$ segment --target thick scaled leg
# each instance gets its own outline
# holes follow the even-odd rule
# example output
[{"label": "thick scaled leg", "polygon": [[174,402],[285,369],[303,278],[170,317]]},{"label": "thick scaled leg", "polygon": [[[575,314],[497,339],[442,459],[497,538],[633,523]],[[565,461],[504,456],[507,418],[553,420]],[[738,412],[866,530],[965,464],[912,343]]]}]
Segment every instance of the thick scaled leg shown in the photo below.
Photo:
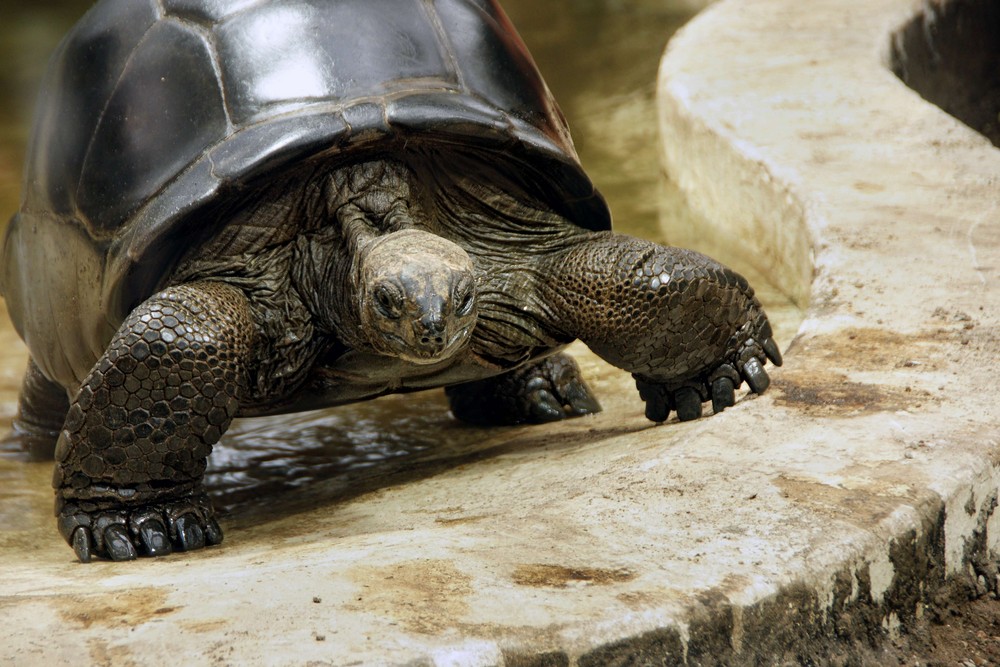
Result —
[{"label": "thick scaled leg", "polygon": [[203,282],[169,288],[144,302],[128,317],[72,401],[56,449],[56,466],[53,481],[57,496],[56,511],[60,531],[84,563],[95,556],[118,560],[195,549],[220,542],[223,536],[201,484],[209,453],[235,416],[247,386],[247,368],[253,352],[255,329],[245,295],[221,283]]},{"label": "thick scaled leg", "polygon": [[522,423],[541,423],[599,412],[601,408],[581,376],[579,367],[571,357],[561,352],[540,361],[523,366],[499,376],[445,388],[452,412],[459,420],[478,425],[510,425]]},{"label": "thick scaled leg", "polygon": [[66,391],[63,387],[47,379],[42,373],[33,360],[29,359],[28,365],[23,379],[18,402],[18,410],[12,424],[12,432],[0,445],[0,449],[19,451],[26,453],[31,460],[52,460],[57,440],[69,407]]},{"label": "thick scaled leg", "polygon": [[561,331],[580,338],[605,360],[634,374],[649,420],[663,422],[674,409],[681,421],[700,418],[703,403],[711,400],[715,413],[735,404],[735,390],[745,381],[754,393],[763,393],[771,382],[763,366],[768,361],[781,366],[781,355],[765,313],[746,279],[702,254],[609,233],[597,233],[584,238],[549,261],[554,283],[542,294],[559,318]]}]

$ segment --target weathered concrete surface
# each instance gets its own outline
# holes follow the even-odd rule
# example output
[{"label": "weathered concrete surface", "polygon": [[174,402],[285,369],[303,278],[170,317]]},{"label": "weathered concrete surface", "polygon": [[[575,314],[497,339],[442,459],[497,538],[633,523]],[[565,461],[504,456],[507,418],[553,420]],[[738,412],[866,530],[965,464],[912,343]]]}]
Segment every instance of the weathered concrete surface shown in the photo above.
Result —
[{"label": "weathered concrete surface", "polygon": [[[803,452],[803,468],[781,471],[773,481],[796,504],[852,526],[843,536],[827,534],[810,544],[812,568],[783,573],[820,595],[831,572],[867,573],[871,600],[882,606],[864,622],[879,622],[889,635],[921,613],[920,603],[947,577],[967,577],[983,590],[996,590],[998,448],[1000,437],[994,394],[1000,350],[998,327],[1000,240],[1000,153],[984,138],[903,86],[888,68],[892,36],[923,9],[942,6],[893,0],[859,3],[831,0],[807,3],[767,0],[719,3],[692,23],[671,45],[661,71],[662,124],[668,168],[695,205],[726,234],[737,234],[759,249],[761,271],[787,274],[786,285],[805,284],[794,277],[813,271],[811,306],[770,398],[773,455],[798,446]],[[828,635],[840,632],[836,601],[827,617],[808,624]],[[899,546],[923,541],[929,549],[903,557]]]},{"label": "weathered concrete surface", "polygon": [[[744,664],[820,659],[862,649],[909,626],[946,577],[968,577],[984,590],[996,588],[1000,441],[994,397],[997,373],[1000,237],[995,193],[1000,182],[1000,151],[902,86],[884,66],[890,33],[917,9],[901,0],[833,1],[756,0],[721,3],[697,19],[674,40],[663,67],[662,103],[669,169],[709,218],[759,251],[759,270],[782,275],[794,299],[813,298],[807,317],[767,395],[700,422],[650,427],[627,378],[583,357],[607,410],[597,417],[539,428],[475,431],[450,424],[438,394],[379,400],[383,412],[423,411],[428,440],[443,442],[366,478],[353,497],[319,483],[303,490],[296,507],[263,515],[232,515],[223,548],[139,563],[77,565],[53,531],[46,465],[0,461],[0,658],[19,664],[81,663],[519,665]],[[255,427],[246,425],[232,436],[252,446]]]}]

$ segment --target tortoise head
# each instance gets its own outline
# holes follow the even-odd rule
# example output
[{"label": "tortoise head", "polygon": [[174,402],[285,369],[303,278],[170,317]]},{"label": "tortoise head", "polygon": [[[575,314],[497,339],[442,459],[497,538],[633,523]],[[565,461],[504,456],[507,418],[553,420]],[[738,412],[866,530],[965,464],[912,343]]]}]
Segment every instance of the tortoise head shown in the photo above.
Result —
[{"label": "tortoise head", "polygon": [[373,348],[381,354],[395,356],[416,364],[432,364],[450,358],[466,344],[475,325],[477,316],[474,273],[471,259],[465,251],[454,243],[428,232],[408,229],[381,236],[365,249],[360,268],[360,318],[362,328]]}]

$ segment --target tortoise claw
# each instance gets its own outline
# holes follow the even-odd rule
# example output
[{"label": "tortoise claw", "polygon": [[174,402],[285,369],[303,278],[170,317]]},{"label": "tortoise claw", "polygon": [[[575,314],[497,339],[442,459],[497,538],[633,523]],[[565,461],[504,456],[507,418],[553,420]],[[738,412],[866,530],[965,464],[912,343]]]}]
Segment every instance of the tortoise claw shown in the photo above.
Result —
[{"label": "tortoise claw", "polygon": [[110,559],[114,561],[120,561],[135,560],[138,556],[136,548],[129,536],[127,529],[124,525],[115,523],[107,527],[104,532],[104,549]]},{"label": "tortoise claw", "polygon": [[103,510],[86,509],[72,502],[64,503],[60,509],[58,521],[60,531],[70,544],[80,562],[86,563],[98,557],[115,561],[134,560],[141,555],[162,556],[178,551],[188,551],[222,543],[223,534],[208,500],[203,496],[193,496],[162,505],[152,505],[135,509]]},{"label": "tortoise claw", "polygon": [[535,423],[541,423],[560,420],[566,416],[562,406],[552,393],[546,389],[539,389],[532,392],[526,396],[526,401],[528,408],[529,417],[528,421]]},{"label": "tortoise claw", "polygon": [[763,350],[768,359],[776,366],[781,366],[783,362],[781,351],[773,338],[768,337],[763,340],[762,347]]},{"label": "tortoise claw", "polygon": [[713,412],[718,413],[735,404],[735,386],[733,380],[728,377],[720,377],[713,381],[711,391],[712,396]]},{"label": "tortoise claw", "polygon": [[689,421],[697,419],[702,416],[702,399],[698,392],[692,387],[682,387],[674,393],[674,398],[677,413],[679,421]]},{"label": "tortoise claw", "polygon": [[564,383],[561,388],[562,397],[566,404],[566,410],[570,416],[579,416],[599,413],[602,409],[600,404],[581,377],[576,376],[571,380]]},{"label": "tortoise claw", "polygon": [[162,521],[156,518],[151,518],[141,522],[138,532],[143,546],[147,554],[154,557],[171,554],[172,548],[167,531]]},{"label": "tortoise claw", "polygon": [[766,391],[770,384],[770,379],[763,367],[760,360],[756,357],[751,357],[743,366],[742,373],[752,391],[757,394],[761,394]]},{"label": "tortoise claw", "polygon": [[782,362],[780,351],[770,335],[765,335],[761,344],[750,337],[737,352],[705,374],[667,382],[645,379],[635,376],[637,388],[646,404],[646,418],[658,423],[665,421],[671,409],[676,409],[679,421],[695,420],[702,416],[702,403],[711,399],[714,414],[719,413],[735,404],[735,392],[745,380],[753,393],[760,394],[766,391],[770,384],[770,379],[763,365],[769,360],[778,365]]},{"label": "tortoise claw", "polygon": [[177,535],[177,545],[180,551],[189,551],[199,549],[204,547],[206,543],[204,531],[194,515],[186,514],[176,519],[175,527]]},{"label": "tortoise claw", "polygon": [[223,540],[223,533],[221,528],[217,521],[212,517],[207,523],[204,533],[206,546],[214,546],[220,544]]},{"label": "tortoise claw", "polygon": [[673,406],[673,398],[664,386],[636,378],[636,385],[642,399],[645,403],[645,417],[651,421],[658,423],[666,421]]},{"label": "tortoise claw", "polygon": [[658,423],[662,423],[668,419],[670,412],[670,406],[668,402],[661,400],[651,400],[646,402],[645,417],[651,421]]},{"label": "tortoise claw", "polygon": [[88,563],[92,560],[93,554],[93,542],[90,529],[84,526],[78,526],[73,532],[71,540],[71,545],[78,560],[82,563]]},{"label": "tortoise claw", "polygon": [[573,359],[564,353],[559,353],[496,377],[445,387],[452,412],[459,420],[478,425],[502,425],[549,422],[599,412],[602,408],[582,378],[579,367]]},{"label": "tortoise claw", "polygon": [[555,421],[569,417],[593,414],[601,411],[601,407],[581,376],[579,368],[571,358],[557,355],[548,359],[537,367],[537,376],[528,381],[525,387],[531,389],[539,387],[527,395],[530,413],[533,418],[527,421]]}]

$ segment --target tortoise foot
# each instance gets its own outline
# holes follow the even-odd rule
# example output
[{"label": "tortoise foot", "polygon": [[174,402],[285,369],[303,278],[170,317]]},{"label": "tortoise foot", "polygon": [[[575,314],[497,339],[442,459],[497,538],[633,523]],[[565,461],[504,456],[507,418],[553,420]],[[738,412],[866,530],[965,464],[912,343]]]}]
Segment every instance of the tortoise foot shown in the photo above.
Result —
[{"label": "tortoise foot", "polygon": [[81,562],[86,563],[97,557],[117,561],[133,560],[140,556],[163,556],[176,551],[189,551],[222,543],[223,535],[207,497],[200,495],[176,501],[126,509],[98,509],[88,502],[67,502],[58,513],[59,530],[70,545]]},{"label": "tortoise foot", "polygon": [[721,363],[710,372],[694,378],[677,382],[661,383],[636,377],[636,384],[640,394],[646,405],[645,416],[653,422],[665,422],[671,410],[675,410],[680,421],[689,421],[702,417],[702,404],[711,400],[714,413],[718,413],[735,404],[735,392],[745,379],[752,393],[761,394],[770,386],[770,379],[763,365],[769,360],[776,366],[783,364],[780,350],[770,334],[769,327],[765,327],[763,340],[748,339],[730,359]]},{"label": "tortoise foot", "polygon": [[445,388],[455,418],[475,425],[509,425],[525,423],[543,423],[600,412],[601,407],[583,379],[578,364],[566,354],[559,353],[497,377]]}]

